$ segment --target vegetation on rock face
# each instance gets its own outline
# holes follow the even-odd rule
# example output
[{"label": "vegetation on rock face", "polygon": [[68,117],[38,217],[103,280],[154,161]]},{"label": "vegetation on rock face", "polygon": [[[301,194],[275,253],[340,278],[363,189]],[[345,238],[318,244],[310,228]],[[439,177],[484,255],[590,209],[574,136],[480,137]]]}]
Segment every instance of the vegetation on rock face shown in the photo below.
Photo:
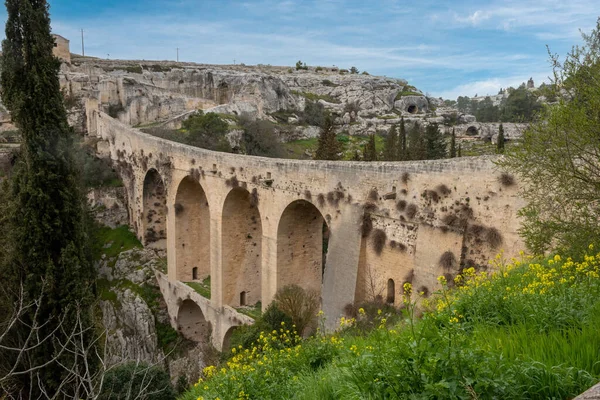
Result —
[{"label": "vegetation on rock face", "polygon": [[161,368],[142,363],[131,362],[119,366],[109,371],[105,376],[105,380],[101,392],[98,397],[98,400],[124,400],[134,398],[141,398],[149,400],[175,400],[175,394],[170,382],[169,375]]},{"label": "vegetation on rock face", "polygon": [[[3,43],[1,84],[3,104],[10,110],[12,118],[22,135],[23,142],[8,194],[7,217],[5,228],[8,251],[1,273],[10,305],[21,300],[28,305],[43,296],[41,302],[34,304],[9,331],[10,347],[0,349],[0,376],[13,376],[0,383],[3,389],[16,397],[38,398],[44,389],[50,397],[60,392],[69,397],[75,394],[74,382],[64,382],[67,386],[61,386],[66,376],[85,373],[83,369],[85,360],[74,348],[78,341],[87,346],[92,334],[86,330],[93,325],[89,308],[95,297],[95,274],[89,249],[85,205],[79,185],[79,176],[73,155],[73,133],[68,124],[58,78],[60,63],[53,55],[54,40],[50,33],[50,22],[47,2],[10,0],[6,2],[8,14],[6,29],[6,39]],[[37,330],[35,339],[28,336],[33,324],[45,324]],[[27,349],[25,356],[12,348]],[[19,293],[20,284],[24,293]]]},{"label": "vegetation on rock face", "polygon": [[354,318],[340,320],[340,331],[331,335],[320,335],[301,341],[285,321],[278,329],[263,332],[252,345],[231,348],[231,358],[221,367],[209,366],[204,371],[204,376],[181,399],[291,398],[301,399],[374,398],[572,398],[594,384],[600,374],[596,353],[600,343],[596,327],[600,320],[598,297],[600,293],[600,254],[590,254],[579,262],[558,255],[541,260],[526,257],[506,263],[497,257],[495,273],[477,272],[470,267],[454,279],[455,289],[449,289],[445,277],[439,277],[442,289],[429,299],[421,299],[427,309],[424,315],[416,319],[415,301],[426,293],[414,293],[410,282],[403,286],[403,320],[391,326],[387,322],[395,314],[381,307],[374,317],[374,329],[370,333],[354,328],[370,318],[365,308],[357,308]]},{"label": "vegetation on rock face", "polygon": [[589,35],[584,35],[585,43],[584,47],[574,47],[561,64],[555,55],[551,58],[554,65],[554,88],[562,88],[558,102],[545,108],[541,114],[540,122],[534,124],[525,132],[522,145],[508,150],[502,166],[515,172],[525,189],[522,194],[529,204],[520,211],[524,218],[521,231],[529,248],[536,253],[541,253],[553,247],[564,248],[578,247],[580,252],[590,243],[597,243],[600,236],[599,216],[597,204],[600,193],[600,174],[597,169],[600,156],[600,115],[598,111],[600,107],[600,18],[595,30]]}]

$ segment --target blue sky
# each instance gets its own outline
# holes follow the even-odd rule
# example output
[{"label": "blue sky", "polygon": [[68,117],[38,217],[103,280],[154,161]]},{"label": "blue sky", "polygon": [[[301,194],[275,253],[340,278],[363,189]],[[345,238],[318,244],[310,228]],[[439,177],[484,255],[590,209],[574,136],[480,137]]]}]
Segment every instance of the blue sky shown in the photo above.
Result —
[{"label": "blue sky", "polygon": [[[92,0],[78,1],[50,0],[53,31],[70,39],[72,52],[81,53],[80,28],[85,28],[86,55],[115,58],[156,60],[175,59],[178,46],[181,60],[217,64],[243,63],[250,64],[294,65],[298,59],[310,65],[335,65],[347,68],[353,66],[373,74],[406,79],[420,89],[434,96],[454,99],[459,95],[496,94],[500,87],[515,86],[533,76],[537,85],[551,74],[546,45],[555,53],[564,54],[575,44],[581,44],[579,29],[589,33],[600,14],[600,0],[532,0],[476,1],[390,0],[372,1],[310,0],[263,0],[251,1],[203,0]],[[2,8],[1,19],[6,20],[6,12]]]}]

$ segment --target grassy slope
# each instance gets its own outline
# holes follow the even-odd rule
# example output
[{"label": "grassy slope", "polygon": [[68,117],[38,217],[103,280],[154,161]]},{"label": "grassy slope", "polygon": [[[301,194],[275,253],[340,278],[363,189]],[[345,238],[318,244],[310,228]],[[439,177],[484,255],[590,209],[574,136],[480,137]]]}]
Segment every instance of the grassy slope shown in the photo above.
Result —
[{"label": "grassy slope", "polygon": [[366,335],[356,328],[366,316],[360,313],[357,321],[341,321],[345,329],[332,336],[319,336],[299,342],[284,327],[278,332],[268,333],[251,349],[237,349],[223,369],[211,367],[206,370],[207,379],[197,383],[182,399],[232,399],[236,398],[275,399],[456,398],[528,398],[532,399],[571,398],[595,383],[600,375],[600,335],[597,330],[600,319],[600,253],[577,262],[557,256],[549,259],[516,261],[500,265],[500,271],[490,276],[467,269],[457,289],[449,290],[447,285],[430,300],[429,310],[420,320],[413,317],[415,295],[405,301],[404,322],[387,328],[385,312],[378,316],[379,328]]}]

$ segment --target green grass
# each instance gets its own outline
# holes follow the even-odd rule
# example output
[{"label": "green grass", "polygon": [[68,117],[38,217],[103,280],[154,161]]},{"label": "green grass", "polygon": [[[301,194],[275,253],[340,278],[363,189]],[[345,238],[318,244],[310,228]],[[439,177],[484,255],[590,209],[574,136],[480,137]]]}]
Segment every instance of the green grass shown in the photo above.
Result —
[{"label": "green grass", "polygon": [[207,299],[211,299],[211,283],[210,276],[206,277],[201,283],[199,282],[185,282],[186,284],[187,285],[193,289],[199,294]]},{"label": "green grass", "polygon": [[262,315],[262,305],[260,301],[258,302],[252,306],[248,306],[240,307],[236,308],[237,311],[252,318],[256,320],[258,318]]},{"label": "green grass", "polygon": [[[490,142],[486,142],[479,139],[473,139],[471,140],[459,140],[456,142],[461,144],[461,150],[462,156],[471,156],[492,155],[496,154],[496,144]],[[513,140],[505,142],[505,151],[506,151],[513,147],[520,145],[518,141]]]},{"label": "green grass", "polygon": [[[309,159],[305,152],[309,150],[313,155],[318,147],[318,138],[312,138],[310,139],[303,139],[284,143],[284,147],[287,152],[287,158],[294,159]],[[341,143],[342,149],[342,160],[348,161],[352,159],[356,150],[362,154],[363,146],[368,142],[368,136],[355,135],[337,134],[337,140]],[[383,151],[385,141],[383,137],[377,134],[376,139],[376,148],[378,152]]]},{"label": "green grass", "polygon": [[301,341],[296,337],[290,340],[285,327],[266,333],[246,351],[236,347],[226,365],[205,369],[206,379],[183,395],[180,399],[233,399],[241,397],[268,399],[472,399],[476,398],[529,399],[573,398],[597,382],[600,377],[600,333],[600,254],[586,256],[585,261],[578,262],[556,256],[541,260],[531,259],[515,260],[510,264],[497,261],[495,274],[479,273],[470,267],[457,281],[458,289],[450,289],[446,285],[424,304],[425,312],[421,318],[416,317],[416,294],[405,297],[402,321],[390,327],[386,310],[376,317],[376,328],[369,333],[356,329],[366,317],[360,310],[356,322],[341,321],[342,332],[326,336],[315,336]]},{"label": "green grass", "polygon": [[127,226],[123,225],[114,229],[107,227],[103,227],[99,228],[96,235],[98,239],[96,239],[98,247],[95,252],[97,258],[103,254],[110,258],[118,256],[122,252],[135,248],[142,248],[142,245],[134,234],[129,229]]}]

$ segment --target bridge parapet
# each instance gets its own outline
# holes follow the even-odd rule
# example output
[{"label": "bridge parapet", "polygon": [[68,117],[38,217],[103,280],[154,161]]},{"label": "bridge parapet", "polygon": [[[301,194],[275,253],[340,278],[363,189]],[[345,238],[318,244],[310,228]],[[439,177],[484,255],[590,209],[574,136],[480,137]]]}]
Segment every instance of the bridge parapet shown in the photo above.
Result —
[{"label": "bridge parapet", "polygon": [[[437,289],[437,275],[451,277],[467,266],[487,268],[487,260],[503,250],[506,257],[516,256],[524,246],[517,232],[519,222],[516,211],[525,205],[520,196],[518,183],[507,185],[495,163],[496,157],[466,157],[457,159],[399,162],[341,162],[274,159],[215,152],[161,139],[126,126],[94,108],[92,102],[88,112],[88,133],[102,139],[103,146],[119,169],[128,193],[131,224],[146,245],[163,246],[167,252],[169,281],[179,289],[178,281],[201,280],[210,275],[212,298],[197,301],[206,321],[214,321],[207,314],[261,300],[264,309],[283,285],[293,283],[319,291],[328,326],[334,329],[347,304],[379,298],[397,305],[401,304],[402,284],[410,281],[417,292],[431,293]],[[190,316],[198,311],[190,307]]]}]

